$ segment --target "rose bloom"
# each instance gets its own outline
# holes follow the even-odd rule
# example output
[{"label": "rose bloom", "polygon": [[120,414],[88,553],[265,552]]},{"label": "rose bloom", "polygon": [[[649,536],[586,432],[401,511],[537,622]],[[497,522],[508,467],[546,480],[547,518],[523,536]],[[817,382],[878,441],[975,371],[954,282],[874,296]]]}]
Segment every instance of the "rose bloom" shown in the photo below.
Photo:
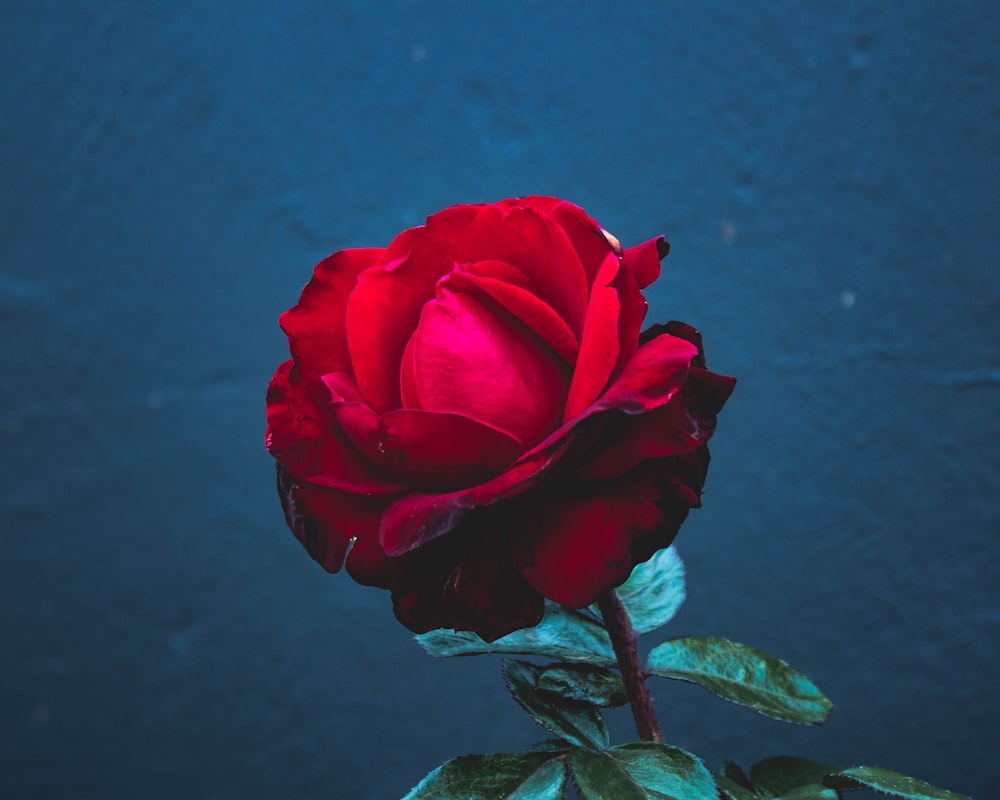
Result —
[{"label": "rose bloom", "polygon": [[488,641],[539,622],[546,599],[579,608],[626,580],[635,565],[671,543],[690,508],[699,506],[709,458],[706,445],[735,380],[707,372],[697,331],[678,322],[640,332],[648,305],[640,291],[656,279],[669,246],[660,237],[626,250],[581,209],[557,198],[524,197],[491,204],[452,206],[397,236],[387,248],[340,250],[318,264],[297,305],[279,317],[293,357],[278,368],[267,391],[267,448],[277,462],[278,488],[288,526],[313,558],[331,573],[345,568],[356,581],[391,591],[395,616],[414,633],[439,628],[473,631]]}]

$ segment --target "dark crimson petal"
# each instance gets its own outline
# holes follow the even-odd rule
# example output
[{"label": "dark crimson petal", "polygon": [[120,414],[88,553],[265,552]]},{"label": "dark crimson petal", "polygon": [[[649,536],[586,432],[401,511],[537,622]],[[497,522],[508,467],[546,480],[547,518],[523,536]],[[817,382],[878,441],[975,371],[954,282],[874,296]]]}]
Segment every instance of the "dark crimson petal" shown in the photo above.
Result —
[{"label": "dark crimson petal", "polygon": [[547,344],[570,365],[575,364],[579,345],[574,334],[562,317],[536,295],[530,291],[508,282],[466,272],[452,272],[438,284],[455,292],[463,292],[487,298],[531,329],[539,338]]},{"label": "dark crimson petal", "polygon": [[625,250],[623,256],[623,262],[628,270],[632,273],[639,288],[645,288],[655,281],[660,273],[660,262],[669,253],[669,245],[662,236]]},{"label": "dark crimson petal", "polygon": [[[565,438],[546,449],[537,448],[529,457],[523,458],[501,475],[477,486],[449,493],[437,494],[410,493],[401,497],[389,506],[383,516],[380,531],[380,540],[385,551],[397,556],[420,547],[452,531],[475,509],[490,506],[528,490],[543,480],[550,468],[559,463],[567,453],[572,452],[574,441]],[[581,431],[581,438],[585,438],[585,431]]]},{"label": "dark crimson petal", "polygon": [[692,359],[697,355],[697,348],[686,340],[667,335],[658,337],[636,349],[625,362],[607,390],[587,410],[588,414],[605,410],[616,409],[628,414],[641,414],[665,404],[669,401],[684,382]]},{"label": "dark crimson petal", "polygon": [[596,399],[604,389],[619,361],[619,317],[621,309],[618,294],[611,285],[619,269],[618,258],[612,253],[607,256],[591,289],[578,360],[573,375],[562,419],[563,423],[573,419]]},{"label": "dark crimson petal", "polygon": [[519,523],[501,514],[475,515],[450,537],[462,541],[462,552],[445,588],[445,601],[452,615],[446,626],[456,629],[473,631],[486,641],[492,641],[513,631],[536,625],[544,614],[544,599],[521,575],[512,563],[510,549],[510,527]]},{"label": "dark crimson petal", "polygon": [[416,335],[413,354],[414,377],[421,408],[463,415],[507,432],[530,448],[559,425],[569,381],[569,367],[525,325],[492,303],[482,301],[470,294],[453,292],[443,287],[436,298],[425,306]]},{"label": "dark crimson petal", "polygon": [[327,571],[333,573],[339,571],[353,542],[360,537],[376,541],[381,512],[386,502],[382,496],[360,496],[321,487],[299,481],[280,465],[276,463],[278,492],[287,523],[290,529],[312,558]]},{"label": "dark crimson petal", "polygon": [[361,584],[390,590],[401,581],[407,573],[407,563],[405,559],[390,557],[382,549],[377,532],[373,535],[367,532],[358,535],[346,558],[346,570],[355,581]]},{"label": "dark crimson petal", "polygon": [[461,264],[491,259],[503,261],[515,266],[529,277],[537,295],[558,313],[577,337],[582,330],[587,305],[588,281],[579,258],[564,231],[531,207],[513,207],[506,210],[497,205],[483,206],[474,222],[461,233],[449,253],[450,261]]},{"label": "dark crimson petal", "polygon": [[505,519],[492,521],[475,514],[463,528],[420,549],[394,559],[402,566],[391,585],[395,615],[409,629],[418,633],[439,628],[473,631],[486,641],[492,641],[510,632],[537,624],[544,611],[544,600],[521,576],[511,562],[509,536]]},{"label": "dark crimson petal", "polygon": [[296,478],[329,487],[369,494],[383,494],[398,491],[402,487],[376,473],[351,445],[333,415],[328,390],[322,381],[303,379],[293,361],[289,360],[279,366],[268,388],[266,399],[267,431],[264,442],[272,456]]},{"label": "dark crimson petal", "polygon": [[358,274],[372,265],[384,251],[380,248],[341,250],[320,262],[314,269],[312,278],[304,288],[298,303],[279,317],[279,324],[288,337],[291,354],[300,370],[312,376],[317,376],[331,371],[350,371],[350,357],[348,352],[345,323],[345,313],[348,298],[355,285]]},{"label": "dark crimson petal", "polygon": [[444,257],[452,241],[478,212],[475,207],[458,206],[429,217],[426,225],[404,232],[392,242],[378,265],[361,273],[346,308],[346,332],[351,361],[358,384],[367,402],[380,413],[401,407],[399,367],[407,344],[418,323],[423,305],[434,297],[434,287],[439,278],[452,269],[453,263]]},{"label": "dark crimson petal", "polygon": [[673,459],[647,461],[617,480],[576,484],[561,497],[544,497],[526,518],[527,522],[514,544],[513,559],[527,581],[545,597],[556,602],[578,608],[592,604],[602,592],[624,583],[635,565],[671,543],[691,506],[696,505],[705,473],[691,469],[691,457],[683,456],[676,465]]},{"label": "dark crimson petal", "polygon": [[598,445],[594,449],[597,454],[592,460],[582,465],[575,475],[582,479],[607,479],[619,476],[645,459],[684,454],[706,443],[715,432],[717,415],[735,387],[735,379],[715,374],[693,366],[681,391],[666,405],[642,415],[615,415],[607,421],[604,434],[605,446]]}]

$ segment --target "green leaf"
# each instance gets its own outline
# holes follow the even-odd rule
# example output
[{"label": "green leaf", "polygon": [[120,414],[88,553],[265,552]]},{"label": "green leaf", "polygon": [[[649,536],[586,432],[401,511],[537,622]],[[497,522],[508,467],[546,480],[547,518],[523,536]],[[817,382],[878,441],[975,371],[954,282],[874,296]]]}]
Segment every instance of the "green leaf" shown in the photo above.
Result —
[{"label": "green leaf", "polygon": [[445,763],[426,776],[403,800],[563,800],[565,796],[566,775],[565,756],[553,757],[549,754],[525,754],[476,755],[464,756]]},{"label": "green leaf", "polygon": [[673,618],[686,598],[684,565],[674,546],[656,552],[648,561],[636,565],[628,579],[616,592],[629,615],[634,629],[640,634],[649,632],[661,627]]},{"label": "green leaf", "polygon": [[570,751],[569,763],[571,775],[582,800],[650,800],[650,796],[642,790],[639,786],[610,755],[580,748]]},{"label": "green leaf", "polygon": [[583,800],[716,800],[718,796],[711,774],[697,758],[682,750],[667,744],[655,742],[636,742],[613,748],[606,754],[576,748],[571,751],[569,760],[571,775]]},{"label": "green leaf", "polygon": [[614,747],[609,752],[618,763],[646,793],[648,797],[657,800],[668,798],[679,800],[716,800],[717,795],[715,783],[710,772],[698,758],[679,748],[660,742],[635,742]]},{"label": "green leaf", "polygon": [[781,756],[762,760],[751,768],[750,781],[758,794],[770,798],[781,798],[781,800],[838,800],[837,793],[823,784],[825,776],[832,772],[836,772],[838,768],[827,763],[785,756]]},{"label": "green leaf", "polygon": [[923,781],[883,768],[861,766],[835,772],[827,776],[824,781],[827,785],[840,790],[867,788],[908,800],[973,800],[964,795],[935,787]]},{"label": "green leaf", "polygon": [[600,711],[591,704],[568,700],[536,690],[536,684],[542,668],[526,662],[505,658],[502,663],[503,678],[511,694],[518,703],[538,724],[571,743],[599,749],[607,748],[609,741],[609,733]]},{"label": "green leaf", "polygon": [[539,690],[573,700],[585,702],[600,707],[616,707],[626,705],[628,700],[623,681],[618,674],[604,668],[587,665],[553,665],[543,668],[536,685]]},{"label": "green leaf", "polygon": [[548,604],[544,615],[538,626],[516,631],[489,644],[473,633],[438,629],[415,637],[429,655],[444,657],[484,654],[515,654],[544,656],[567,662],[582,662],[605,666],[614,666],[617,662],[607,633],[601,624],[587,615],[573,609],[556,604]]},{"label": "green leaf", "polygon": [[800,724],[820,724],[828,718],[833,705],[809,679],[778,658],[751,647],[715,637],[683,637],[670,640],[654,648],[649,657],[648,668],[653,675],[695,683],[708,689],[721,697],[777,719]]}]

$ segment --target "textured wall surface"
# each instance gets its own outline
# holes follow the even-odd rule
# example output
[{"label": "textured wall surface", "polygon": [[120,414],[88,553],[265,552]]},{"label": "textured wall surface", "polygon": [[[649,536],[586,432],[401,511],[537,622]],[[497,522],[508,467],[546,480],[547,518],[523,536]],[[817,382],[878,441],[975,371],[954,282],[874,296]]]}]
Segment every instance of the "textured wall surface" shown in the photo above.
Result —
[{"label": "textured wall surface", "polygon": [[[263,389],[287,349],[275,317],[294,302],[315,261],[341,247],[381,244],[443,206],[534,192],[577,201],[627,244],[665,232],[674,249],[651,296],[650,320],[685,319],[704,332],[711,367],[741,380],[720,422],[705,500],[677,540],[689,570],[689,598],[672,631],[726,636],[775,652],[813,677],[838,706],[824,730],[791,728],[719,701],[692,685],[658,684],[654,689],[667,737],[714,763],[785,753],[894,768],[981,798],[997,796],[1000,533],[1000,291],[997,178],[1000,173],[1000,5],[990,2],[570,3],[0,2],[0,317],[5,384],[0,392],[0,796],[7,798],[397,798],[439,762],[461,753],[519,749],[544,736],[505,696],[493,658],[433,661],[392,618],[387,595],[322,573],[287,532],[273,490],[273,463],[263,450]],[[619,740],[628,734],[628,718],[614,717]]]}]

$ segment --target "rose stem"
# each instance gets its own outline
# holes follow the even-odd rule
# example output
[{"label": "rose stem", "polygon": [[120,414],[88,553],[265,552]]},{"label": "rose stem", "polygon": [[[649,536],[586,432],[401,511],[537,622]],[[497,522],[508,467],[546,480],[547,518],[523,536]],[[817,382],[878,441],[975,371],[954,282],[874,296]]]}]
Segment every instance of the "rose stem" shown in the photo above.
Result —
[{"label": "rose stem", "polygon": [[637,637],[627,613],[614,590],[607,590],[599,596],[597,602],[611,640],[620,668],[639,737],[644,741],[663,742],[663,737],[655,713],[646,680],[639,663],[637,645]]}]

